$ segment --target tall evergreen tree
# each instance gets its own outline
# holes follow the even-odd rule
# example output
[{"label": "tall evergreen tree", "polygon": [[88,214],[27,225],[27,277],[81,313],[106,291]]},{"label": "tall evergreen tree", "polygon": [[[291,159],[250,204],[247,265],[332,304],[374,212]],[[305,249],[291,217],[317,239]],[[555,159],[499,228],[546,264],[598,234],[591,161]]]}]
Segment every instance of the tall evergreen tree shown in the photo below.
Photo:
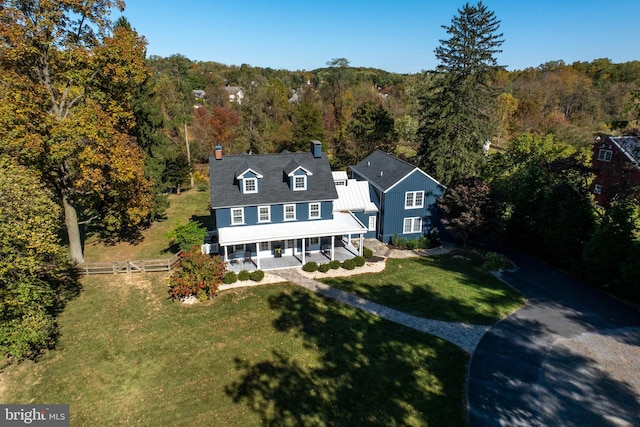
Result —
[{"label": "tall evergreen tree", "polygon": [[480,2],[473,6],[466,4],[453,19],[450,26],[443,26],[451,38],[440,41],[441,45],[434,52],[441,63],[437,68],[437,73],[428,91],[420,97],[420,136],[422,141],[419,152],[422,166],[446,185],[456,179],[478,175],[484,157],[483,148],[485,143],[491,140],[495,130],[493,115],[497,95],[490,84],[495,72],[505,67],[498,65],[494,55],[500,52],[499,47],[503,44],[502,33],[497,33],[500,21]]}]

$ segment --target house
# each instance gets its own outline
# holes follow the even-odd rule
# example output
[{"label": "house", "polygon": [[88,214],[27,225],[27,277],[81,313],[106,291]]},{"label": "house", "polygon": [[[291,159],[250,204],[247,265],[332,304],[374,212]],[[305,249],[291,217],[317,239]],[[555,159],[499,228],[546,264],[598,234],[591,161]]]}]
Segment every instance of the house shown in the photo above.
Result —
[{"label": "house", "polygon": [[244,97],[244,90],[242,87],[234,86],[225,86],[224,89],[227,93],[229,98],[229,102],[233,102],[232,103],[236,102],[239,104],[241,104]]},{"label": "house", "polygon": [[346,171],[334,171],[333,174],[334,183],[338,194],[338,199],[334,201],[333,208],[334,212],[351,212],[362,224],[366,226],[368,231],[364,235],[365,238],[375,238],[377,229],[377,218],[378,208],[372,199],[372,194],[370,191],[369,184],[365,181],[358,181],[354,179],[348,179]]},{"label": "house", "polygon": [[194,98],[197,100],[201,100],[205,98],[206,94],[207,93],[203,90],[193,90]]},{"label": "house", "polygon": [[[328,261],[335,259],[339,251],[350,251],[349,258],[362,253],[363,239],[368,230],[350,211],[335,211],[334,205],[338,197],[329,163],[319,141],[311,141],[311,151],[300,153],[283,152],[275,154],[224,156],[221,147],[216,147],[215,154],[210,160],[210,205],[215,221],[220,255],[231,264],[240,258],[244,262],[248,260],[257,269],[277,268],[284,266],[273,262],[275,258],[285,258],[297,265],[303,265],[310,259]],[[357,250],[350,244],[352,237],[360,238],[360,243]]]},{"label": "house", "polygon": [[596,177],[592,185],[592,190],[596,204],[606,207],[616,195],[627,192],[632,186],[640,186],[640,137],[634,136],[624,136],[620,137],[597,137],[593,147],[592,165],[596,173]]},{"label": "house", "polygon": [[356,165],[350,167],[353,179],[367,182],[372,194],[372,199],[378,206],[376,239],[388,243],[396,236],[411,239],[419,238],[437,226],[438,220],[435,207],[436,201],[443,194],[445,187],[418,167],[380,150],[376,150]]}]

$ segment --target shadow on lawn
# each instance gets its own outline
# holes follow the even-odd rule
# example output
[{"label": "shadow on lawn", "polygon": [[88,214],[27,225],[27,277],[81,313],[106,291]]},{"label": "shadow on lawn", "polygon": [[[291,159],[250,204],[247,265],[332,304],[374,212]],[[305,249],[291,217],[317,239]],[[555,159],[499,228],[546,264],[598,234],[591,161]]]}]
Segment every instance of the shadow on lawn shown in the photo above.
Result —
[{"label": "shadow on lawn", "polygon": [[420,333],[338,304],[329,303],[320,297],[299,289],[295,289],[270,298],[270,307],[280,313],[273,326],[281,332],[293,332],[301,338],[309,352],[317,355],[317,361],[306,367],[297,354],[290,354],[281,349],[273,351],[271,359],[253,363],[243,360],[236,360],[236,366],[241,374],[240,379],[227,387],[226,391],[236,403],[243,403],[259,414],[266,425],[341,425],[350,426],[367,425],[464,425],[466,420],[463,400],[467,358],[465,353],[452,345],[429,335]]}]

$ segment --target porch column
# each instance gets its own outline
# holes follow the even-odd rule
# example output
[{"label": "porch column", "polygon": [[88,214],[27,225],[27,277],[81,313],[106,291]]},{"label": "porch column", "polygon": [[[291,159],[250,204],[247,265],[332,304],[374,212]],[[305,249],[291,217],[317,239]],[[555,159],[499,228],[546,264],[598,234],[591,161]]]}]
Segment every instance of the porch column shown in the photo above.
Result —
[{"label": "porch column", "polygon": [[224,246],[224,261],[227,262],[228,262],[227,246]]},{"label": "porch column", "polygon": [[259,271],[260,267],[260,247],[261,243],[257,241],[256,246],[256,267]]},{"label": "porch column", "polygon": [[364,240],[362,232],[359,236],[359,256],[362,256],[363,254],[363,242]]},{"label": "porch column", "polygon": [[334,243],[335,237],[333,234],[331,237],[331,256],[330,258],[332,262],[334,259],[334,253],[335,245]]},{"label": "porch column", "polygon": [[302,266],[303,264],[303,267],[306,262],[305,260],[306,258],[305,254],[306,256],[305,240],[307,239],[303,238],[302,239]]}]

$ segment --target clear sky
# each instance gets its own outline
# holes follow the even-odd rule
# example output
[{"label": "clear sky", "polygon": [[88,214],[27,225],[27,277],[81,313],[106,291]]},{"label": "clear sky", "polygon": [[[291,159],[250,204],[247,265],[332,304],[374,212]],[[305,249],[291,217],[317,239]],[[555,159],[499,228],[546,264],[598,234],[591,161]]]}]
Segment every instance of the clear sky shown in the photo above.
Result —
[{"label": "clear sky", "polygon": [[[127,0],[127,6],[124,15],[148,42],[148,55],[168,56],[178,53],[196,61],[213,61],[229,65],[247,65],[290,70],[311,70],[323,67],[333,58],[346,58],[353,67],[372,67],[399,73],[413,73],[433,69],[438,65],[434,50],[447,35],[442,26],[448,25],[465,2],[454,0],[329,0],[311,2],[300,0],[171,0]],[[640,59],[640,0],[484,0],[485,4],[501,22],[500,30],[505,41],[497,61],[511,70],[535,67],[548,61],[563,60],[567,63],[607,58],[617,63]]]}]

